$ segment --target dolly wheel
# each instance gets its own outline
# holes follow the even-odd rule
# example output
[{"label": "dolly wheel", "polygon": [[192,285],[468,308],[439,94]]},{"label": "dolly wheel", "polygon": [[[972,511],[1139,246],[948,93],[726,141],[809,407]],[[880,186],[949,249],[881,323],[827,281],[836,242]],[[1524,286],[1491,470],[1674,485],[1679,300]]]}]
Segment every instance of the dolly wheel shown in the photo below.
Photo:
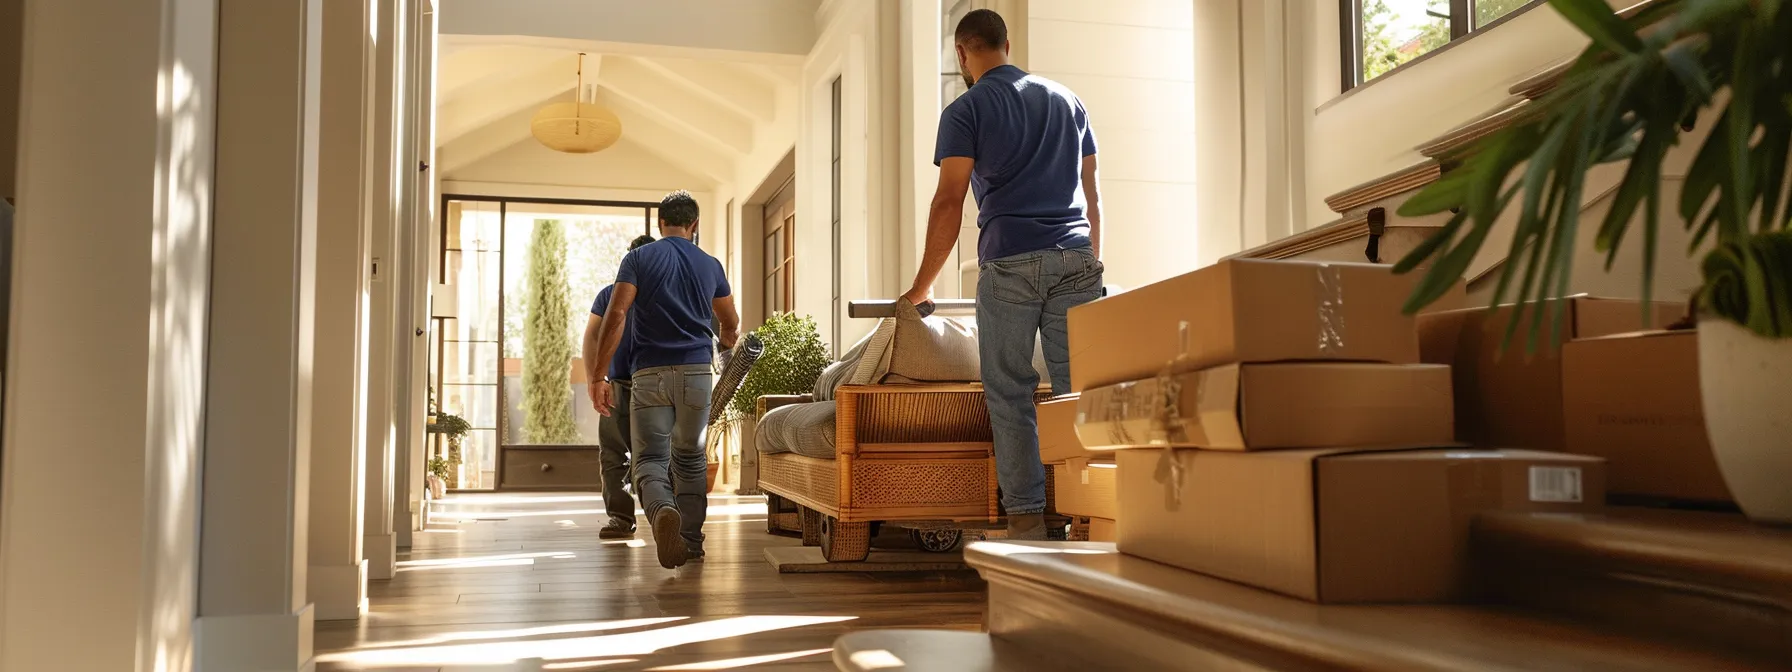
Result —
[{"label": "dolly wheel", "polygon": [[910,535],[918,547],[927,552],[944,553],[955,550],[961,542],[963,537],[963,531],[954,529],[918,529],[910,531]]}]

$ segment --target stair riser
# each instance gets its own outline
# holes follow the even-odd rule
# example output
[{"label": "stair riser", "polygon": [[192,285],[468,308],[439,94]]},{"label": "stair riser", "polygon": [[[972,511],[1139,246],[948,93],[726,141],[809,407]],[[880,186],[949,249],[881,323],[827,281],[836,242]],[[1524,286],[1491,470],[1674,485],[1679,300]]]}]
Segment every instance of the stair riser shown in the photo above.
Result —
[{"label": "stair riser", "polygon": [[1542,563],[1534,562],[1508,562],[1483,574],[1490,577],[1487,587],[1494,601],[1537,609],[1647,637],[1719,647],[1770,660],[1792,660],[1792,609],[1786,603],[1758,595],[1625,572],[1587,572],[1566,563]]},{"label": "stair riser", "polygon": [[1229,669],[1238,672],[1273,672],[1277,670],[1318,670],[1312,666],[1273,652],[1246,652],[1202,647],[1201,638],[1185,632],[1174,636],[1127,617],[1116,607],[1035,583],[984,573],[989,585],[989,607],[986,618],[990,633],[1022,650],[1039,653],[1038,659],[1076,660],[1082,670],[1151,670],[1198,672]]}]

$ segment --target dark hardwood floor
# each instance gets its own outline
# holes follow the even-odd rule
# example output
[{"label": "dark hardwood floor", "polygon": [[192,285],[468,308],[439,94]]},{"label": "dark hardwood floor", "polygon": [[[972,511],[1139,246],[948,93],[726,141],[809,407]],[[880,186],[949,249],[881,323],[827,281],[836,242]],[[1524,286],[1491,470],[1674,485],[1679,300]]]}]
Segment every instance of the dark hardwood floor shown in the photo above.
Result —
[{"label": "dark hardwood floor", "polygon": [[398,577],[370,585],[370,612],[359,622],[319,622],[315,642],[320,672],[362,670],[451,672],[481,670],[835,670],[828,655],[836,636],[863,628],[915,627],[981,630],[986,590],[974,573],[779,575],[763,557],[765,547],[801,545],[796,539],[767,535],[762,498],[711,497],[706,560],[673,571],[659,568],[645,527],[633,542],[600,542],[596,532],[605,520],[600,497],[588,494],[453,495],[434,511],[431,529],[418,534],[414,549],[400,556]]}]

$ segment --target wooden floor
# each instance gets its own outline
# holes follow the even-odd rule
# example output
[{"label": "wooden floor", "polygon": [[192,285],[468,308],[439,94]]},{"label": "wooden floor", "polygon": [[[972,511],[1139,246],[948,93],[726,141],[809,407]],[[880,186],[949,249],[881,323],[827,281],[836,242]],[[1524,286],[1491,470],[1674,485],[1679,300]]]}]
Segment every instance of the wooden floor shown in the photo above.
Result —
[{"label": "wooden floor", "polygon": [[835,637],[857,629],[900,627],[982,629],[985,587],[974,573],[778,575],[762,555],[767,546],[801,545],[796,539],[767,535],[763,498],[712,497],[706,529],[708,560],[671,571],[658,566],[647,529],[633,542],[600,542],[596,533],[605,520],[600,497],[588,494],[452,495],[432,515],[431,530],[417,534],[415,548],[401,555],[396,579],[371,583],[369,612],[360,622],[318,623],[315,643],[320,672],[355,670],[441,671],[480,670],[835,670],[828,655]]}]

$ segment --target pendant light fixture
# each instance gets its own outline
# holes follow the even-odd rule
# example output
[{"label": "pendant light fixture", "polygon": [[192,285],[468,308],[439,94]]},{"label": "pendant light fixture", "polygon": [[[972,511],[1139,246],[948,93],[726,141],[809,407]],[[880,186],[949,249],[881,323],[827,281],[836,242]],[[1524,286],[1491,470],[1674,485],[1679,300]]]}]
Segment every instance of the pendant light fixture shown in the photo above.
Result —
[{"label": "pendant light fixture", "polygon": [[602,105],[584,102],[583,63],[586,53],[579,53],[578,88],[574,89],[574,101],[548,105],[535,114],[531,122],[531,134],[543,145],[552,150],[574,154],[596,153],[612,146],[621,138],[622,125],[617,115]]}]

